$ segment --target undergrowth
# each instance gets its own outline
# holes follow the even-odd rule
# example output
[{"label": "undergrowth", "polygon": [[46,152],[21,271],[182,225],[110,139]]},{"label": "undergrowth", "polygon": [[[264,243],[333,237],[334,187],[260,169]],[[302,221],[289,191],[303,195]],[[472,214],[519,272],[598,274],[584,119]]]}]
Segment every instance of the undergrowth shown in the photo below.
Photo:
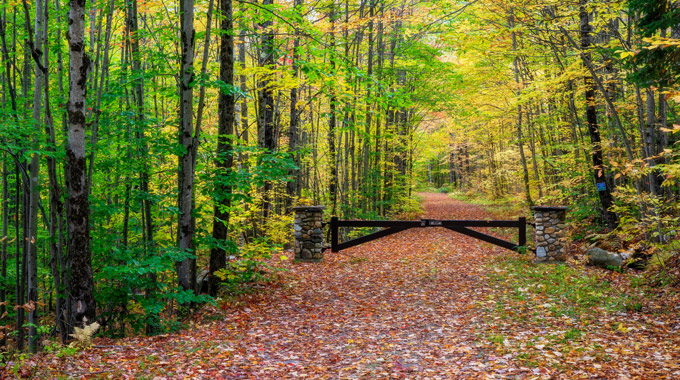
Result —
[{"label": "undergrowth", "polygon": [[515,218],[519,216],[530,216],[530,211],[523,202],[516,197],[510,196],[488,198],[478,193],[474,193],[454,191],[447,194],[454,199],[467,203],[476,205],[481,207],[486,211],[495,215],[501,216],[505,219]]},{"label": "undergrowth", "polygon": [[622,336],[632,331],[635,318],[626,317],[641,313],[662,313],[640,276],[631,277],[621,274],[562,264],[536,264],[531,257],[500,256],[488,264],[487,276],[491,289],[479,306],[484,316],[477,330],[478,339],[504,355],[510,355],[527,367],[540,367],[549,366],[561,371],[569,368],[563,363],[570,358],[586,358],[590,361],[605,363],[611,360],[603,343],[613,336]]},{"label": "undergrowth", "polygon": [[495,285],[504,287],[509,297],[518,300],[524,301],[530,304],[537,300],[555,316],[565,315],[575,318],[586,317],[603,311],[612,312],[622,312],[639,311],[642,307],[646,293],[642,287],[625,291],[613,285],[605,276],[592,273],[585,272],[583,268],[562,264],[551,265],[547,264],[536,265],[531,258],[520,258],[512,256],[500,258],[495,262],[489,276]]}]

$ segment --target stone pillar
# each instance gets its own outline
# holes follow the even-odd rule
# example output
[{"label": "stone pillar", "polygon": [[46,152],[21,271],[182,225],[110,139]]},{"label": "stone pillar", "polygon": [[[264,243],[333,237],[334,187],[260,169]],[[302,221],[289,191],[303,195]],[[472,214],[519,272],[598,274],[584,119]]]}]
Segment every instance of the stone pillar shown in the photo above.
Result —
[{"label": "stone pillar", "polygon": [[294,226],[294,235],[295,239],[294,246],[295,259],[300,261],[317,262],[323,260],[323,221],[323,212],[324,206],[302,206],[292,208],[295,213]]},{"label": "stone pillar", "polygon": [[534,212],[535,230],[536,260],[540,262],[555,261],[566,261],[567,255],[567,251],[565,235],[566,226],[565,221],[566,207],[536,206],[532,208]]}]

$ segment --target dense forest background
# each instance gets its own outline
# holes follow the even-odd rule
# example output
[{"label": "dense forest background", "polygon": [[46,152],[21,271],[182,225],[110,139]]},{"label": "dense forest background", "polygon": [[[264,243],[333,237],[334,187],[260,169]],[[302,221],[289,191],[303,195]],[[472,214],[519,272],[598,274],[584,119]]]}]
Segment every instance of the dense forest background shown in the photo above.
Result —
[{"label": "dense forest background", "polygon": [[3,0],[0,9],[2,108],[0,151],[2,182],[0,320],[3,330],[0,346],[36,352],[41,338],[57,335],[65,341],[74,328],[99,320],[104,334],[157,333],[177,328],[178,317],[198,303],[211,301],[223,284],[229,289],[260,279],[269,269],[271,255],[291,241],[292,205],[324,204],[329,215],[351,218],[403,217],[418,208],[412,192],[423,187],[519,201],[526,207],[536,204],[568,204],[577,239],[590,233],[613,231],[622,242],[670,253],[676,248],[679,187],[677,155],[680,7],[677,1],[397,1],[293,1],[151,0],[51,1]]}]

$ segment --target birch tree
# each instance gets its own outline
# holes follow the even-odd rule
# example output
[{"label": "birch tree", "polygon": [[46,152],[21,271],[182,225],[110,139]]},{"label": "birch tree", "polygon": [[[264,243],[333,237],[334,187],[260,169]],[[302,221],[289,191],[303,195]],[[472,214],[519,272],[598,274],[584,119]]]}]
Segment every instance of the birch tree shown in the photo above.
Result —
[{"label": "birch tree", "polygon": [[83,325],[94,322],[96,313],[90,244],[90,232],[89,219],[90,213],[88,196],[89,192],[89,184],[87,180],[86,157],[86,93],[87,77],[90,66],[90,59],[86,52],[84,39],[86,0],[70,0],[70,9],[68,20],[69,53],[70,59],[69,67],[70,81],[68,107],[68,142],[66,150],[69,180],[67,217],[69,236],[68,246],[69,278],[70,327]]}]

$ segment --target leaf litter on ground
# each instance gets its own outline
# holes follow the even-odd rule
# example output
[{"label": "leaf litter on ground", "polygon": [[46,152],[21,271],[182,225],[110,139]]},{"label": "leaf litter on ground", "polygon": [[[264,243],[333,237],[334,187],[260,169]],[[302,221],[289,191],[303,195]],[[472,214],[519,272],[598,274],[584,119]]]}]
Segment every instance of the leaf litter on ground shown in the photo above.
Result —
[{"label": "leaf litter on ground", "polygon": [[[646,299],[643,304],[620,295],[623,287],[631,291],[623,276],[579,267],[536,265],[528,258],[441,228],[423,228],[408,230],[334,254],[327,252],[323,263],[281,263],[291,272],[282,278],[283,285],[247,297],[237,305],[230,306],[176,334],[118,339],[96,339],[93,347],[71,356],[39,354],[13,366],[9,362],[3,375],[29,378],[118,379],[559,379],[680,379],[680,320],[676,304],[664,298]],[[451,199],[445,194],[422,194],[424,217],[438,219],[491,219],[494,215],[482,208]]]}]

